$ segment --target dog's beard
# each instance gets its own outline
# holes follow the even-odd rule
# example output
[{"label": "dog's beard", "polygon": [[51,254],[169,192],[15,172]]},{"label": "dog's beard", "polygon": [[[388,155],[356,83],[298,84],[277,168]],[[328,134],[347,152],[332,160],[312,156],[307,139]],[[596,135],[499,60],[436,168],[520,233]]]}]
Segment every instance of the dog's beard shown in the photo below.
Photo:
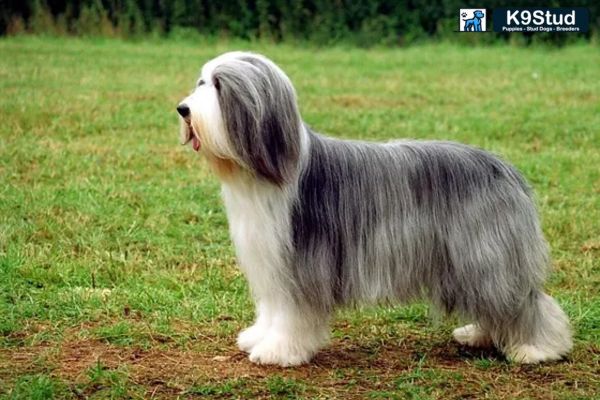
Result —
[{"label": "dog's beard", "polygon": [[193,149],[197,152],[201,149],[201,142],[199,136],[189,120],[187,119],[182,119],[181,124],[180,140],[182,145],[185,145],[191,142]]}]

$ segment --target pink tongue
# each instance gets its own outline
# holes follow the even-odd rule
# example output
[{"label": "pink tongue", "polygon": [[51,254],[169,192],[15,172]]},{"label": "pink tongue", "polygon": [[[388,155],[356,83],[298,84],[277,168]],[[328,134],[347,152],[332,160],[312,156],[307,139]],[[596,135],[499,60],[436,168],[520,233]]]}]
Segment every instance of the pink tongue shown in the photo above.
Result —
[{"label": "pink tongue", "polygon": [[200,141],[195,137],[197,136],[193,136],[192,140],[192,144],[193,148],[195,151],[199,151],[199,150],[201,146]]}]

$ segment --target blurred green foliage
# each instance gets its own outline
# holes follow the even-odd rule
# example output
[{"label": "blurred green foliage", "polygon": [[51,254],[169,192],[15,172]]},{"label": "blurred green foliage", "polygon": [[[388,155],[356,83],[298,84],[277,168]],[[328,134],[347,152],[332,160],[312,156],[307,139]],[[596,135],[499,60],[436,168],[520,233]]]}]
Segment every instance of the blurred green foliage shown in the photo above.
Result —
[{"label": "blurred green foliage", "polygon": [[[236,0],[222,1],[200,0],[82,0],[0,0],[0,34],[14,35],[24,33],[62,35],[136,37],[144,35],[182,37],[195,37],[199,34],[250,39],[266,39],[272,41],[301,41],[324,45],[347,43],[363,46],[384,45],[404,45],[428,39],[457,39],[458,22],[458,9],[478,6],[490,10],[497,7],[540,7],[539,0],[494,0],[477,3],[469,3],[462,0],[290,0]],[[547,33],[469,35],[471,41],[489,42],[510,40],[517,43],[546,42],[559,45],[583,39],[597,41],[600,30],[600,3],[596,0],[551,0],[541,6],[554,7],[588,7],[591,17],[590,32],[581,34]]]}]

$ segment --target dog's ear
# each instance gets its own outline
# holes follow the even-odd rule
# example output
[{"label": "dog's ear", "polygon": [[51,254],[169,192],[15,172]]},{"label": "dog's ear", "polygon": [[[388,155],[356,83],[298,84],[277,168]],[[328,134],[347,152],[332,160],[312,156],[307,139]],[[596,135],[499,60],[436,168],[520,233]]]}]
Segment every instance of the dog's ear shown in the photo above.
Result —
[{"label": "dog's ear", "polygon": [[281,185],[289,181],[296,171],[300,152],[300,129],[301,123],[293,87],[285,75],[275,66],[261,59],[249,56],[229,61],[216,67],[213,73],[213,84],[216,88],[223,121],[233,149],[243,162],[259,176],[277,185]]}]

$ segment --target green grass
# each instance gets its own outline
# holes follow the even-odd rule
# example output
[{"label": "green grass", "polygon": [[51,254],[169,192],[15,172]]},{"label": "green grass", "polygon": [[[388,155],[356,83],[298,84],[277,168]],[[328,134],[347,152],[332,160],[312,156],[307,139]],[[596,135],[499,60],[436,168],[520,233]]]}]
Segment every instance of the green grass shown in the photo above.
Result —
[{"label": "green grass", "polygon": [[[586,399],[600,396],[600,78],[600,53],[595,47],[577,46],[560,49],[431,45],[400,49],[305,48],[240,42],[137,42],[22,37],[0,40],[0,367],[0,398],[150,398],[207,396],[217,398],[411,398],[415,399],[488,398]],[[456,140],[500,153],[523,172],[535,189],[545,234],[552,248],[554,269],[546,288],[564,306],[575,328],[575,349],[567,361],[536,366],[511,365],[495,352],[462,348],[450,341],[450,331],[457,321],[431,318],[425,304],[339,312],[333,327],[333,343],[307,367],[284,369],[251,365],[235,348],[235,334],[252,320],[253,312],[245,281],[236,268],[217,181],[193,152],[179,146],[175,105],[191,88],[202,62],[233,47],[265,52],[285,69],[296,86],[304,119],[316,130],[338,137],[379,140],[405,137]]]}]

